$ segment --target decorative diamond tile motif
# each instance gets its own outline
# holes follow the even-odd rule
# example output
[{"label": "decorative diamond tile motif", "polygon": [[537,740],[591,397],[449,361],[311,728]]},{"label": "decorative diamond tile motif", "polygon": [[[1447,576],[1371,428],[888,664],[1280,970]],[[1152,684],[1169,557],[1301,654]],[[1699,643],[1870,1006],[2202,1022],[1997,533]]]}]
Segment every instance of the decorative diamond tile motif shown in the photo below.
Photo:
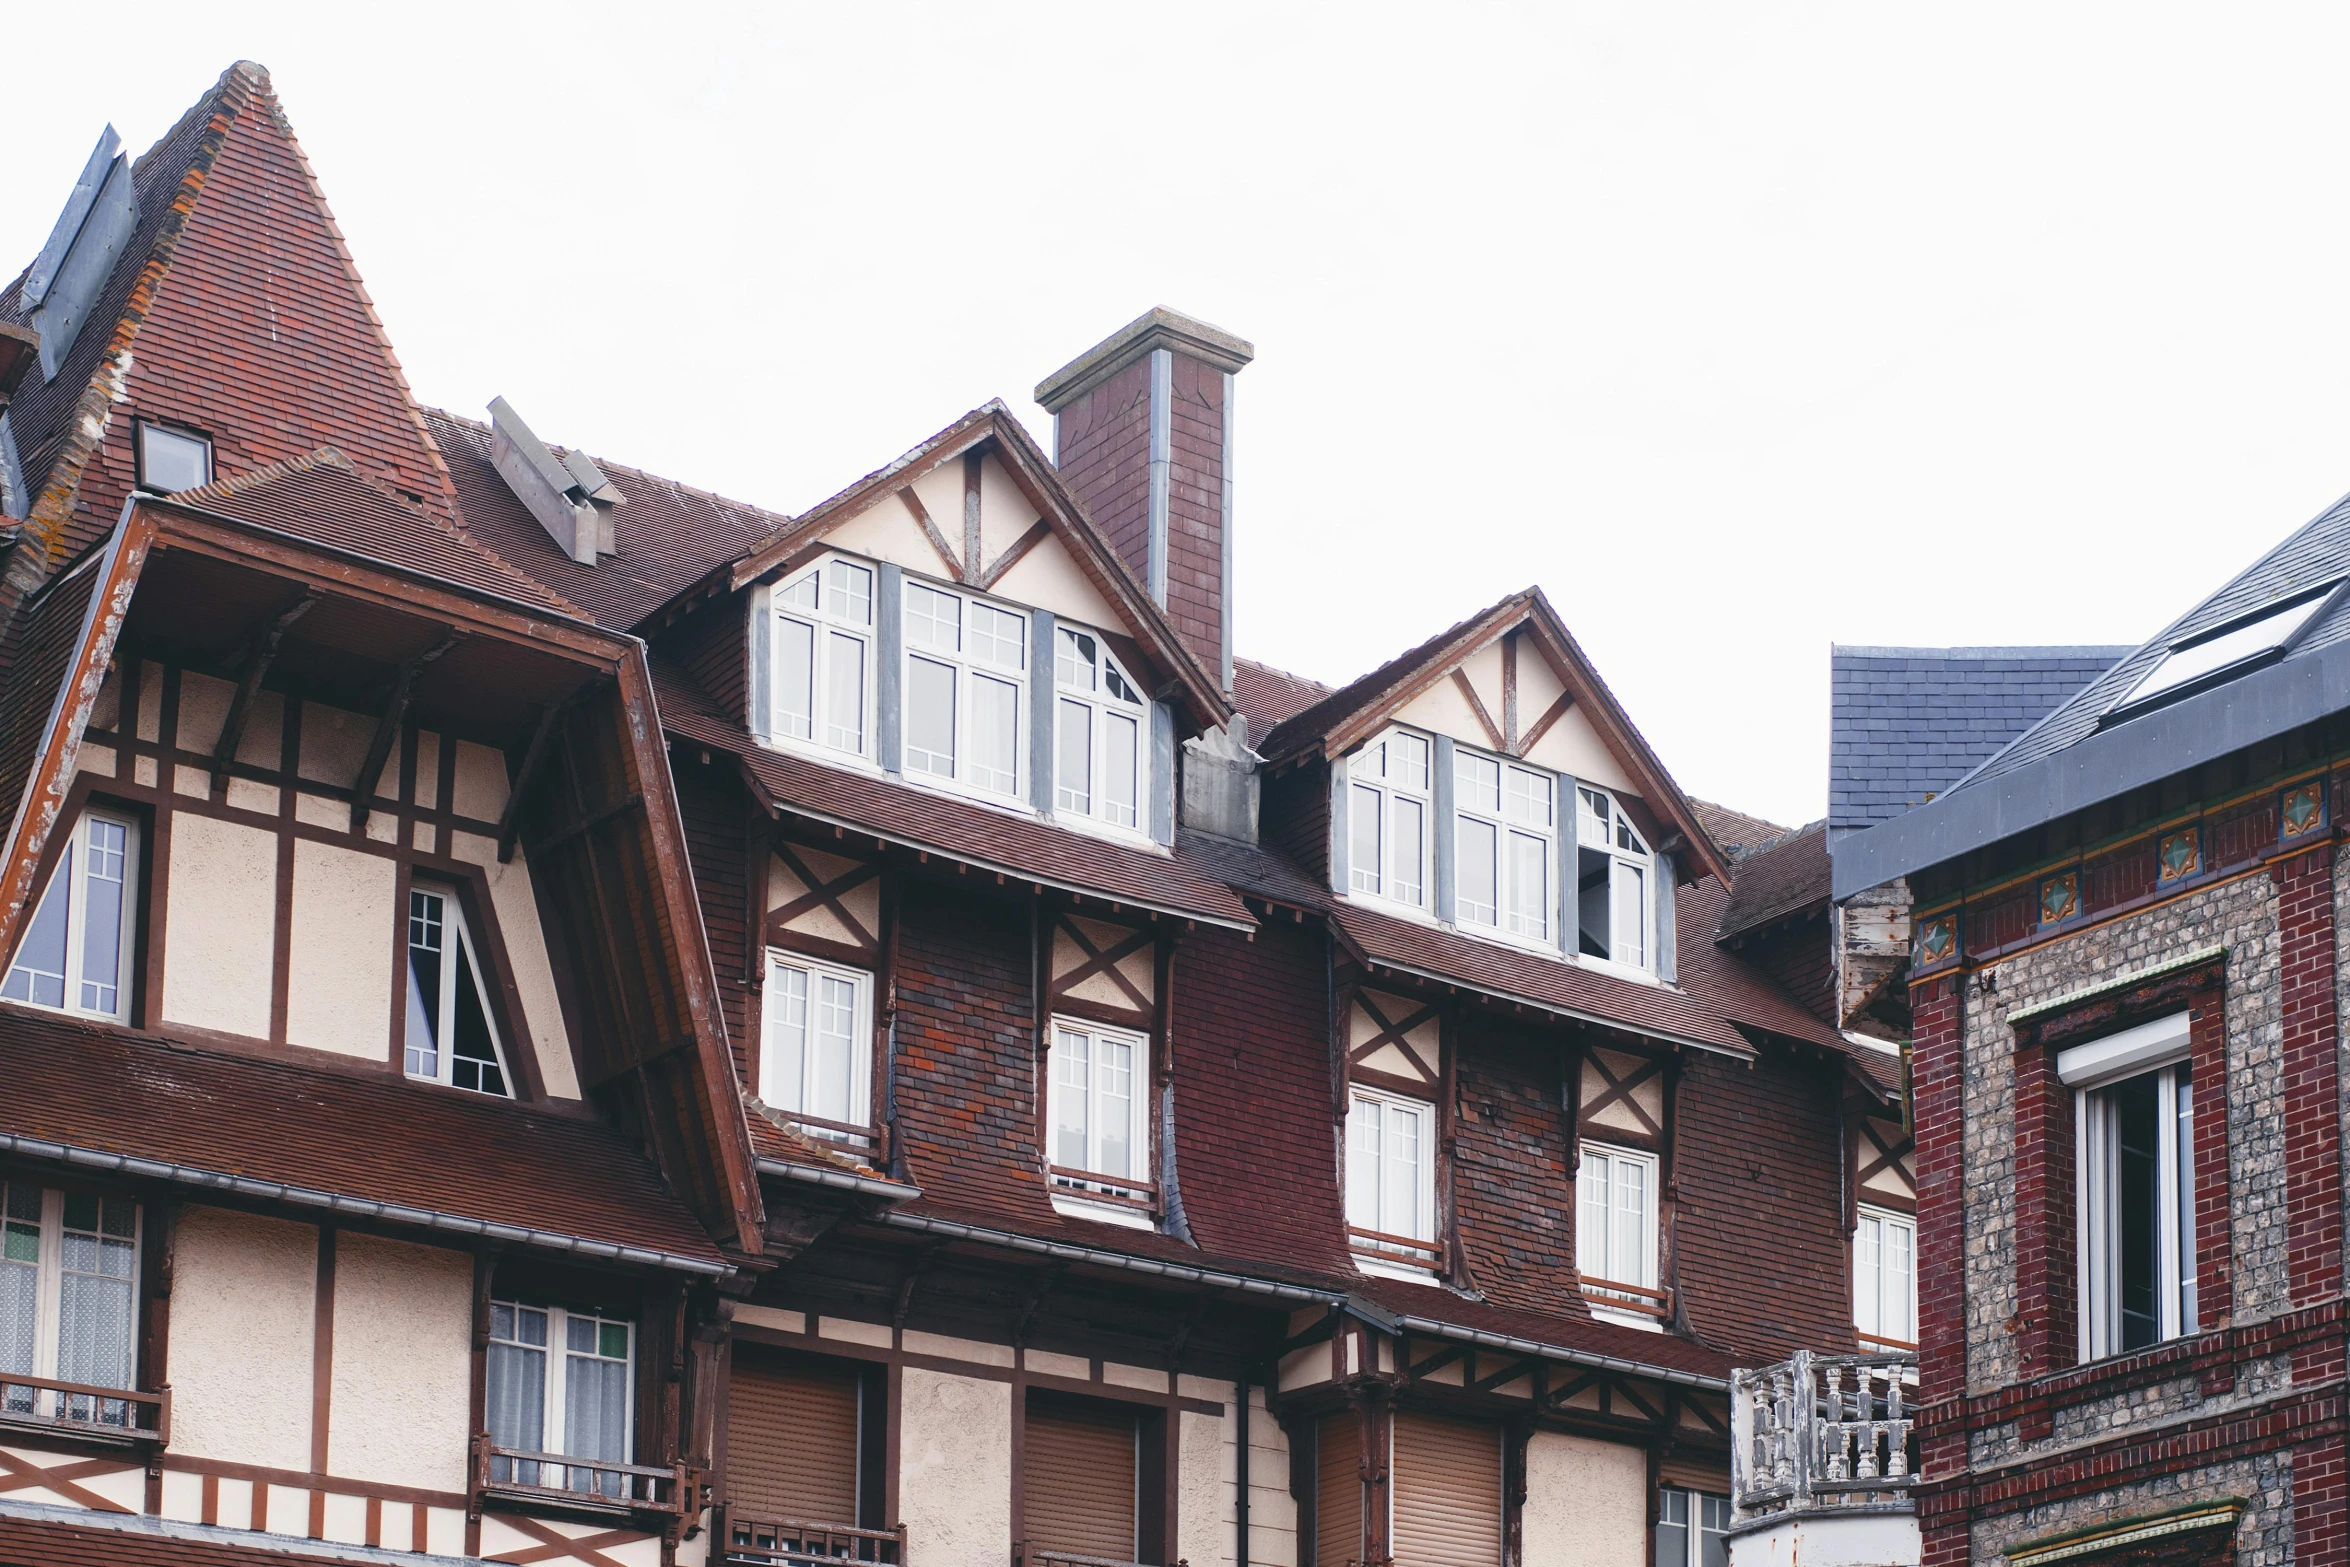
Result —
[{"label": "decorative diamond tile motif", "polygon": [[1924,919],[1919,926],[1917,942],[1919,964],[1924,965],[1938,963],[1952,956],[1956,949],[1956,916],[1948,913]]},{"label": "decorative diamond tile motif", "polygon": [[2312,779],[2285,789],[2281,800],[2280,815],[2284,836],[2289,838],[2303,835],[2324,825],[2322,780]]},{"label": "decorative diamond tile motif", "polygon": [[2197,829],[2193,826],[2164,835],[2160,843],[2158,880],[2165,883],[2174,882],[2195,874],[2200,868],[2199,839]]},{"label": "decorative diamond tile motif", "polygon": [[2043,926],[2057,924],[2079,913],[2079,884],[2077,871],[2043,879],[2040,889],[2040,922]]}]

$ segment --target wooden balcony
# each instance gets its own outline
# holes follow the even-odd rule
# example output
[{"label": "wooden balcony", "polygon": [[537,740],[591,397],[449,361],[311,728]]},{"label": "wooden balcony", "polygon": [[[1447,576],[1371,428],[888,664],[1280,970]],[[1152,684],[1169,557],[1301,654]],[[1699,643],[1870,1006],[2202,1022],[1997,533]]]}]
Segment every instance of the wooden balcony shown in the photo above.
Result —
[{"label": "wooden balcony", "polygon": [[1580,1280],[1582,1291],[1591,1304],[1609,1309],[1637,1314],[1668,1322],[1674,1317],[1671,1291],[1587,1276]]},{"label": "wooden balcony", "polygon": [[16,1432],[41,1432],[109,1443],[164,1447],[169,1443],[171,1399],[169,1386],[155,1393],[78,1384],[14,1373],[0,1373],[0,1429]]},{"label": "wooden balcony", "polygon": [[762,1517],[729,1509],[721,1532],[725,1562],[768,1567],[828,1567],[841,1563],[872,1563],[887,1567],[905,1567],[905,1528],[874,1530],[780,1518]]},{"label": "wooden balcony", "polygon": [[685,1465],[646,1466],[499,1447],[484,1433],[478,1433],[472,1443],[472,1488],[476,1512],[485,1502],[575,1513],[694,1520],[704,1504],[701,1474]]},{"label": "wooden balcony", "polygon": [[[1022,1542],[1014,1548],[1013,1567],[1141,1567],[1141,1565],[1123,1560],[1076,1554]],[[1187,1560],[1178,1560],[1173,1567],[1188,1567]]]}]

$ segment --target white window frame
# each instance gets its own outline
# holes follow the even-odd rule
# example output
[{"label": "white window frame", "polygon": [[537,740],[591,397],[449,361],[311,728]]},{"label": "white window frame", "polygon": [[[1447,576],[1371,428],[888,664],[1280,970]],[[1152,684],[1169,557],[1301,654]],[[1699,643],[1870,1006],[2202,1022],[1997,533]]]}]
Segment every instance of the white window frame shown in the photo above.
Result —
[{"label": "white window frame", "polygon": [[[183,493],[210,483],[214,476],[214,446],[208,436],[142,419],[136,422],[136,449],[137,486],[142,490],[159,494]],[[164,490],[150,472],[151,458],[150,443],[158,440],[177,444],[199,455],[201,475],[193,484],[176,485]]]},{"label": "white window frame", "polygon": [[[1424,914],[1432,909],[1435,834],[1434,775],[1436,748],[1431,736],[1397,726],[1347,759],[1349,893]],[[1404,846],[1398,824],[1416,818],[1419,848],[1415,857]],[[1368,864],[1364,852],[1366,831],[1370,837]],[[1412,782],[1416,751],[1418,783]]]},{"label": "white window frame", "polygon": [[[1053,637],[1054,725],[1051,785],[1055,819],[1141,842],[1151,842],[1153,723],[1150,700],[1101,633],[1081,625],[1058,623]],[[1111,718],[1133,723],[1135,736],[1133,822],[1120,822],[1109,808],[1106,783],[1111,755]],[[1087,795],[1080,801],[1064,786],[1062,751],[1071,714],[1080,709],[1087,715]],[[1064,665],[1087,668],[1089,684],[1079,684],[1064,678]],[[1071,645],[1071,638],[1092,643],[1091,664],[1083,665],[1084,651]],[[1133,694],[1131,702],[1112,694],[1109,688],[1113,678]]]},{"label": "white window frame", "polygon": [[[872,562],[830,553],[772,588],[768,599],[775,621],[769,638],[768,733],[777,745],[836,762],[846,757],[871,764],[875,758],[878,711],[878,643],[876,615],[882,575]],[[826,705],[836,663],[853,643],[861,663],[857,744],[840,745]],[[786,712],[784,666],[787,626],[805,631],[810,647],[808,734],[796,733],[801,716]],[[861,620],[854,612],[856,574],[863,573],[864,605]],[[792,602],[813,581],[817,605]]]},{"label": "white window frame", "polygon": [[[1345,1207],[1351,1248],[1360,1269],[1424,1282],[1441,1262],[1435,1201],[1438,1131],[1436,1107],[1432,1102],[1356,1084],[1350,1086],[1348,1117],[1345,1132],[1347,1183]],[[1389,1228],[1392,1218],[1385,1209],[1393,1186],[1388,1165],[1392,1144],[1388,1137],[1390,1118],[1398,1112],[1417,1116],[1419,1157],[1413,1177],[1416,1210],[1409,1228]],[[1373,1121],[1363,1111],[1374,1107],[1379,1111],[1377,1147],[1366,1149],[1365,1136]],[[1367,1195],[1378,1216],[1373,1223],[1359,1223],[1360,1199]],[[1372,1183],[1366,1195],[1360,1185],[1366,1178]],[[1365,1176],[1366,1156],[1372,1173]]]},{"label": "white window frame", "polygon": [[[1706,1558],[1703,1544],[1708,1535],[1722,1542],[1720,1559],[1727,1560],[1728,1548],[1727,1536],[1733,1516],[1730,1497],[1678,1487],[1663,1486],[1658,1488],[1657,1521],[1659,1526],[1654,1567],[1703,1567]],[[1676,1526],[1682,1530],[1683,1550],[1677,1557],[1669,1554],[1663,1531]]]},{"label": "white window frame", "polygon": [[[1052,1044],[1047,1057],[1047,1117],[1045,1158],[1048,1182],[1056,1207],[1132,1227],[1155,1228],[1156,1189],[1154,1152],[1151,1136],[1151,1107],[1155,1091],[1149,1035],[1070,1016],[1052,1018]],[[1137,1174],[1123,1177],[1095,1168],[1103,1126],[1099,1044],[1119,1044],[1129,1049],[1127,1135]],[[1064,1081],[1065,1042],[1082,1040],[1087,1068],[1087,1158],[1083,1166],[1062,1165],[1058,1159],[1062,1111],[1072,1090]]]},{"label": "white window frame", "polygon": [[[1584,962],[1604,962],[1644,973],[1653,973],[1656,962],[1659,864],[1643,833],[1611,791],[1594,784],[1578,782],[1576,794],[1576,889],[1572,904],[1576,926],[1573,949]],[[1611,955],[1600,959],[1581,952],[1581,852],[1587,849],[1603,851],[1610,856],[1609,919]],[[1640,906],[1639,954],[1625,958],[1616,931],[1628,878],[1637,875]]]},{"label": "white window frame", "polygon": [[[413,981],[403,987],[402,1071],[411,1081],[430,1082],[487,1097],[516,1098],[516,1078],[504,1043],[491,988],[492,977],[484,957],[484,947],[472,932],[456,888],[446,884],[421,880],[411,883],[409,905],[403,912],[401,960],[405,978],[412,960],[419,897],[438,900],[442,933],[440,995],[431,999],[437,1024],[435,1069],[428,1073],[415,1070],[408,1061],[414,1047],[407,1043],[405,1009],[414,998]],[[487,1028],[502,1090],[496,1091],[456,1083],[457,1052],[455,1036],[459,974],[450,937],[452,930],[470,957],[480,1009]]]},{"label": "white window frame", "polygon": [[[15,990],[19,974],[45,976],[50,972],[26,968],[26,947],[52,896],[64,896],[65,946],[61,1005],[26,996],[9,998],[47,1010],[117,1022],[128,1021],[135,962],[140,836],[138,820],[124,812],[92,806],[75,820],[70,840],[22,928],[15,955],[0,988]],[[89,922],[81,916],[93,831],[99,824],[122,833],[119,854],[120,909],[116,929],[116,969],[112,984],[114,1003],[110,1008],[87,1000],[92,984],[104,989],[107,982],[85,973]]]},{"label": "white window frame", "polygon": [[[2200,1331],[2195,1250],[2194,1111],[2187,1017],[2181,1012],[2059,1052],[2058,1079],[2074,1091],[2078,1300],[2077,1349],[2083,1363],[2133,1352]],[[2156,1138],[2156,1336],[2150,1343],[2124,1350],[2119,1287],[2118,1109],[2111,1090],[2150,1077],[2154,1079]]]},{"label": "white window frame", "polygon": [[[31,1367],[15,1374],[135,1390],[139,1373],[144,1206],[128,1196],[84,1190],[71,1194],[101,1202],[126,1204],[133,1210],[128,1274],[100,1274],[125,1279],[129,1288],[123,1328],[127,1365],[119,1384],[83,1375],[68,1379],[58,1376],[63,1334],[63,1285],[66,1272],[64,1215],[68,1192],[33,1180],[10,1176],[0,1179],[0,1259],[10,1257],[9,1232],[24,1223],[11,1217],[22,1192],[37,1193],[39,1206],[34,1260],[34,1329]],[[0,1415],[13,1413],[135,1427],[138,1416],[132,1404],[44,1390],[30,1394],[22,1385],[7,1387],[8,1369],[0,1366]],[[22,1260],[0,1260],[1,1268],[23,1267]]]},{"label": "white window frame", "polygon": [[[1649,1291],[1659,1290],[1660,1158],[1653,1152],[1587,1141],[1581,1145],[1576,1187],[1576,1258],[1581,1287],[1595,1316],[1652,1330],[1661,1330],[1662,1320],[1656,1312],[1665,1303],[1649,1296],[1608,1290],[1609,1283]],[[1625,1222],[1624,1187],[1619,1174],[1629,1166],[1642,1170],[1641,1203],[1637,1219],[1637,1278],[1614,1277]],[[1595,1237],[1590,1226],[1592,1184],[1596,1177],[1603,1192],[1600,1210],[1605,1220],[1605,1234]],[[1586,1267],[1586,1261],[1604,1262],[1609,1271],[1595,1274]]]},{"label": "white window frame", "polygon": [[[579,1457],[587,1460],[577,1467],[497,1459],[506,1473],[495,1477],[544,1488],[611,1492],[609,1478],[600,1488],[589,1463],[635,1463],[638,1329],[635,1320],[592,1312],[578,1312],[513,1296],[493,1296],[491,1307],[543,1312],[548,1321],[547,1345],[531,1346],[516,1340],[501,1341],[546,1355],[542,1425],[543,1452],[560,1457]],[[568,1453],[566,1446],[568,1363],[575,1353],[568,1346],[568,1325],[576,1317],[625,1328],[628,1338],[623,1378],[626,1396],[622,1428],[622,1455],[617,1459],[597,1459]],[[490,1417],[486,1404],[480,1415],[486,1429]],[[583,1471],[575,1476],[568,1472],[573,1467]]]},{"label": "white window frame", "polygon": [[[768,949],[761,1021],[760,1098],[771,1108],[815,1134],[867,1146],[872,1142],[873,975],[782,949]],[[826,981],[851,987],[852,1015],[849,1036],[847,1108],[865,1119],[821,1117],[806,1107],[816,1065],[812,1043],[821,989]],[[779,1036],[785,1023],[782,988],[793,971],[803,976],[802,1045],[800,1082],[795,1085],[782,1081],[783,1050]]]},{"label": "white window frame", "polygon": [[[1915,1216],[1864,1203],[1859,1208],[1853,1241],[1854,1324],[1864,1351],[1890,1349],[1915,1350],[1917,1342],[1917,1225]],[[1896,1282],[1888,1262],[1888,1243],[1894,1255],[1906,1256],[1907,1269]],[[1897,1321],[1887,1317],[1888,1304],[1902,1313]],[[1887,1327],[1903,1327],[1904,1333],[1886,1332]],[[1898,1296],[1888,1301],[1888,1292],[1898,1288]]]},{"label": "white window frame", "polygon": [[[1031,673],[1030,610],[948,584],[908,575],[899,591],[899,624],[904,645],[899,654],[898,739],[907,781],[947,789],[1001,805],[1028,804],[1028,683]],[[944,773],[916,760],[914,738],[914,681],[917,664],[949,670],[955,705],[952,744]],[[1012,688],[1011,782],[978,777],[978,761],[972,751],[974,700],[984,681]],[[916,635],[914,608],[921,593],[934,593],[955,604],[955,646],[947,649]],[[972,646],[981,612],[1010,617],[1018,629],[1009,640],[1017,665],[981,657]],[[990,640],[1002,646],[1006,638],[991,635]]]},{"label": "white window frame", "polygon": [[[1454,833],[1454,907],[1456,923],[1516,944],[1555,950],[1558,913],[1557,868],[1558,779],[1554,773],[1525,766],[1510,758],[1455,745],[1454,819],[1446,828]],[[1470,857],[1463,822],[1475,822],[1493,833],[1495,856],[1495,900],[1490,921],[1469,901],[1462,872]],[[1538,858],[1532,922],[1522,906],[1527,863],[1522,845],[1533,847]],[[1492,804],[1485,804],[1483,782],[1472,782],[1479,769],[1493,769]]]}]

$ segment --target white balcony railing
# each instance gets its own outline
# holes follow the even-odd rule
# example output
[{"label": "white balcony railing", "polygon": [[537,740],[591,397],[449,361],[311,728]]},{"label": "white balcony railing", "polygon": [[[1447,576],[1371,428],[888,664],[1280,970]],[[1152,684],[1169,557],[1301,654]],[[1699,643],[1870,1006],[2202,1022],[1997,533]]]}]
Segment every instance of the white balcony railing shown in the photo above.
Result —
[{"label": "white balcony railing", "polygon": [[1789,1360],[1763,1368],[1734,1370],[1731,1381],[1732,1489],[1738,1524],[1779,1515],[1834,1511],[1908,1511],[1918,1455],[1913,1413],[1917,1356],[1904,1352],[1817,1356],[1799,1350]]}]

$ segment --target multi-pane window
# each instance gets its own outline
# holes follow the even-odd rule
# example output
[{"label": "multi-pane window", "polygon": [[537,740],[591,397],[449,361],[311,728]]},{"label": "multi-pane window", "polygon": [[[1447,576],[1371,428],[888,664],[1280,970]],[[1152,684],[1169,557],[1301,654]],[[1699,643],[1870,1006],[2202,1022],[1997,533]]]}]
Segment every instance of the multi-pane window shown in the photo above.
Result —
[{"label": "multi-pane window", "polygon": [[1431,812],[1431,743],[1426,737],[1395,729],[1356,754],[1348,764],[1349,873],[1351,890],[1419,908],[1426,907],[1432,839],[1427,826]]},{"label": "multi-pane window", "polygon": [[[2081,1289],[2080,1352],[2087,1360],[2130,1352],[2198,1330],[2192,1075],[2186,1052],[2185,1018],[2181,1015],[2068,1049],[2057,1058],[2060,1079],[2076,1090],[2076,1154]],[[2174,1057],[2149,1068],[2147,1055]]]},{"label": "multi-pane window", "polygon": [[0,1411],[128,1427],[137,1422],[130,1403],[82,1394],[64,1394],[8,1381],[10,1373],[94,1387],[131,1389],[135,1367],[136,1286],[140,1223],[138,1206],[128,1198],[45,1188],[27,1181],[0,1181]]},{"label": "multi-pane window", "polygon": [[857,756],[868,756],[873,663],[874,573],[870,567],[835,557],[811,568],[774,592],[772,731],[779,738],[810,743]]},{"label": "multi-pane window", "polygon": [[80,818],[68,838],[0,990],[0,996],[40,1006],[120,1021],[127,1017],[138,848],[137,824],[126,816],[91,809]]},{"label": "multi-pane window", "polygon": [[[486,1418],[492,1445],[509,1453],[550,1455],[623,1464],[630,1462],[633,1400],[634,1323],[606,1315],[514,1301],[492,1301],[486,1384]],[[616,1498],[627,1494],[624,1476],[531,1458],[493,1457],[493,1482],[595,1493]]]},{"label": "multi-pane window", "polygon": [[1556,788],[1553,776],[1463,749],[1456,751],[1455,801],[1456,911],[1460,923],[1496,928],[1512,936],[1534,941],[1551,940],[1554,903],[1552,869],[1556,856]]},{"label": "multi-pane window", "polygon": [[1021,794],[1020,743],[1027,677],[1027,617],[1023,614],[909,579],[905,584],[903,628],[906,649],[903,742],[905,771],[956,782],[974,790],[1016,798]]},{"label": "multi-pane window", "polygon": [[763,1006],[764,1045],[761,1062],[761,1096],[767,1104],[820,1133],[856,1137],[871,1128],[871,976],[785,953],[770,952]]},{"label": "multi-pane window", "polygon": [[1578,787],[1578,896],[1579,950],[1585,954],[1637,967],[1650,967],[1654,861],[1644,837],[1620,804],[1605,791],[1587,785]]},{"label": "multi-pane window", "polygon": [[1655,1567],[1726,1567],[1728,1559],[1727,1536],[1733,1514],[1729,1497],[1668,1487],[1659,1489],[1655,1542]]},{"label": "multi-pane window", "polygon": [[1096,634],[1060,627],[1055,634],[1056,732],[1054,738],[1056,813],[1092,818],[1118,828],[1141,831],[1145,803],[1149,712],[1143,693]]},{"label": "multi-pane window", "polygon": [[1655,1318],[1666,1314],[1657,1282],[1657,1158],[1652,1154],[1585,1143],[1578,1176],[1577,1265],[1586,1294],[1604,1306]]},{"label": "multi-pane window", "polygon": [[1050,1173],[1053,1184],[1063,1189],[1136,1202],[1147,1201],[1150,1192],[1148,1118],[1148,1043],[1141,1035],[1071,1020],[1055,1022],[1050,1064]]},{"label": "multi-pane window", "polygon": [[1864,1347],[1914,1349],[1916,1309],[1915,1276],[1916,1227],[1914,1218],[1864,1205],[1855,1228],[1853,1277],[1855,1325]]},{"label": "multi-pane window", "polygon": [[1358,1252],[1430,1268],[1436,1262],[1434,1184],[1435,1141],[1433,1105],[1357,1086],[1352,1090],[1348,1119],[1347,1213],[1352,1242]]},{"label": "multi-pane window", "polygon": [[408,1076],[485,1094],[510,1097],[509,1079],[488,998],[484,970],[457,899],[449,893],[420,887],[411,888],[407,920],[408,970],[404,1066]]}]

